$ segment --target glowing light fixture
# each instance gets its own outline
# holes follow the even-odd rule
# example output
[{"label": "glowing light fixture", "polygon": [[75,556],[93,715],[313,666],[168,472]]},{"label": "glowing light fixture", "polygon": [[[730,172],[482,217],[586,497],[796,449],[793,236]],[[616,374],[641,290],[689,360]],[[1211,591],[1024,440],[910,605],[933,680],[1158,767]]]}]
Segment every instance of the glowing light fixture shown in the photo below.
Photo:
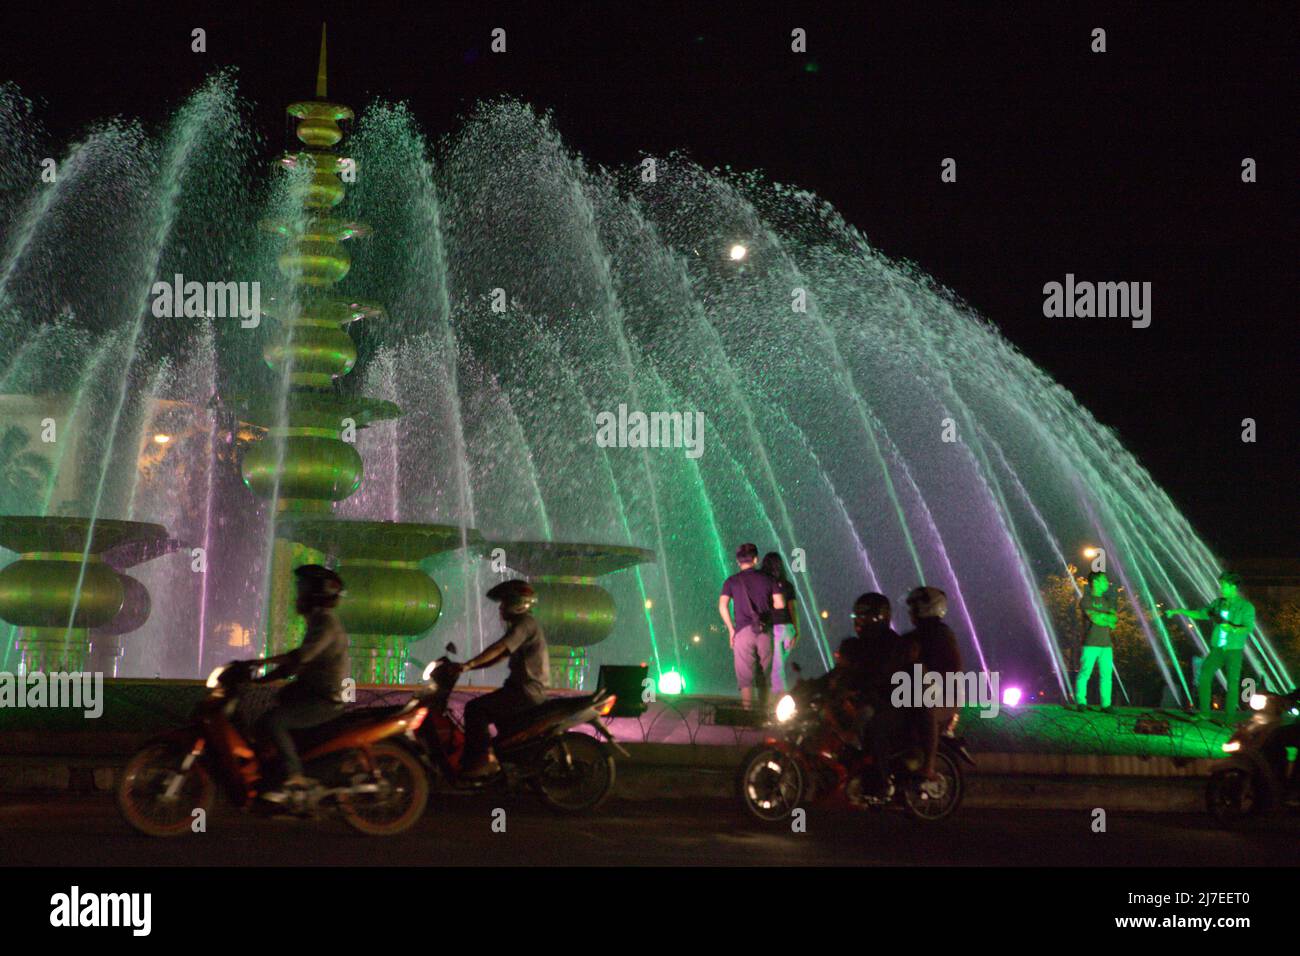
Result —
[{"label": "glowing light fixture", "polygon": [[1017,687],[1006,688],[1002,696],[1002,701],[1005,706],[1011,707],[1015,707],[1019,705],[1023,697],[1023,693],[1021,689]]},{"label": "glowing light fixture", "polygon": [[783,723],[788,721],[795,715],[797,708],[796,702],[791,695],[784,695],[777,704],[776,711],[776,717],[779,722]]},{"label": "glowing light fixture", "polygon": [[173,439],[170,435],[163,433],[158,433],[153,436],[153,440],[156,444],[163,445],[168,443]]},{"label": "glowing light fixture", "polygon": [[738,262],[744,260],[747,255],[747,248],[742,244],[737,243],[731,246],[729,254],[732,261]]},{"label": "glowing light fixture", "polygon": [[674,671],[671,671],[661,674],[658,684],[658,689],[660,693],[672,696],[679,695],[684,693],[685,685],[682,675]]}]

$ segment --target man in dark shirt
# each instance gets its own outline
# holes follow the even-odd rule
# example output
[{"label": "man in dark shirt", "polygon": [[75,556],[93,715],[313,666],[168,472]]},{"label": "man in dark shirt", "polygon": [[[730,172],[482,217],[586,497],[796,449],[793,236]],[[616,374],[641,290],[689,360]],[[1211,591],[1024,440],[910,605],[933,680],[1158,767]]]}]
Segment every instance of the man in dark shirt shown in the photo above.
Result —
[{"label": "man in dark shirt", "polygon": [[506,634],[481,653],[460,666],[458,670],[472,670],[491,666],[504,658],[509,658],[509,674],[499,690],[474,698],[465,708],[466,743],[460,773],[469,778],[487,776],[499,770],[500,766],[490,747],[490,725],[546,702],[545,688],[549,685],[549,654],[543,630],[529,612],[536,599],[535,591],[523,580],[511,580],[493,587],[487,594],[488,599],[500,602],[500,616],[507,626]]},{"label": "man in dark shirt", "polygon": [[334,611],[343,593],[343,583],[334,572],[320,565],[304,565],[295,569],[297,584],[296,610],[306,618],[306,632],[302,645],[293,651],[264,659],[264,663],[281,665],[268,675],[268,679],[291,675],[296,678],[279,692],[276,704],[257,723],[256,737],[275,742],[280,758],[279,768],[268,768],[263,793],[275,794],[274,780],[282,775],[284,787],[306,787],[313,782],[302,774],[302,765],[291,734],[293,729],[304,729],[324,723],[339,715],[343,709],[343,682],[350,675],[349,644],[346,632]]},{"label": "man in dark shirt", "polygon": [[[745,707],[751,706],[755,678],[763,688],[769,686],[773,655],[773,639],[769,624],[764,619],[773,609],[785,609],[784,598],[773,578],[756,569],[759,551],[753,543],[744,543],[737,549],[736,557],[741,570],[726,579],[719,598],[718,611],[727,628],[741,700]],[[730,606],[734,604],[734,624]]]}]

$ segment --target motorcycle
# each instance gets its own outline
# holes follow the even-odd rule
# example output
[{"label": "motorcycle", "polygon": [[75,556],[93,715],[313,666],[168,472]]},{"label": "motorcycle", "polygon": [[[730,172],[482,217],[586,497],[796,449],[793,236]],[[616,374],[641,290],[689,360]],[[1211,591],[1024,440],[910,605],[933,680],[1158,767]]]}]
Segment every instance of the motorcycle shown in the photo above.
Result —
[{"label": "motorcycle", "polygon": [[1222,748],[1230,757],[1212,771],[1207,784],[1206,796],[1207,810],[1219,825],[1227,827],[1238,826],[1278,809],[1295,809],[1300,807],[1300,774],[1287,753],[1300,745],[1300,689],[1284,694],[1266,692],[1253,694],[1249,702],[1254,715],[1239,725]]},{"label": "motorcycle", "polygon": [[739,798],[751,816],[766,824],[787,820],[794,809],[840,792],[855,809],[898,810],[919,821],[934,822],[950,817],[962,802],[965,786],[963,765],[976,766],[962,739],[953,734],[956,717],[940,738],[935,764],[938,779],[928,780],[921,774],[922,750],[910,742],[890,755],[890,769],[894,782],[893,793],[886,797],[868,794],[862,784],[864,772],[874,764],[872,755],[846,742],[826,710],[832,705],[825,677],[814,681],[800,680],[791,694],[782,697],[776,707],[775,724],[778,731],[748,751],[738,770],[736,784]]},{"label": "motorcycle", "polygon": [[266,793],[262,770],[266,757],[242,730],[236,717],[243,692],[253,683],[254,662],[237,662],[215,669],[207,680],[208,694],[197,704],[188,725],[148,741],[126,764],[115,794],[120,813],[133,828],[152,837],[177,836],[190,830],[196,809],[206,812],[213,803],[218,784],[231,803],[244,810],[265,815],[285,815],[313,819],[336,811],[350,827],[369,836],[392,836],[408,829],[420,819],[428,801],[429,785],[413,739],[428,713],[416,700],[400,706],[346,712],[327,723],[293,732],[304,766],[304,773],[317,781],[313,786]]},{"label": "motorcycle", "polygon": [[[570,815],[595,810],[609,797],[615,783],[615,762],[610,746],[625,758],[629,753],[619,745],[601,719],[611,713],[617,698],[605,688],[593,694],[553,699],[497,724],[497,735],[492,745],[502,771],[487,778],[465,778],[460,774],[465,742],[463,723],[450,711],[450,696],[460,673],[446,655],[425,668],[423,676],[424,689],[415,699],[430,713],[417,734],[425,749],[425,764],[436,791],[446,794],[465,794],[494,789],[510,792],[529,787],[548,808]],[[584,724],[592,726],[609,743],[570,729]],[[456,653],[455,645],[448,645],[447,653]]]}]

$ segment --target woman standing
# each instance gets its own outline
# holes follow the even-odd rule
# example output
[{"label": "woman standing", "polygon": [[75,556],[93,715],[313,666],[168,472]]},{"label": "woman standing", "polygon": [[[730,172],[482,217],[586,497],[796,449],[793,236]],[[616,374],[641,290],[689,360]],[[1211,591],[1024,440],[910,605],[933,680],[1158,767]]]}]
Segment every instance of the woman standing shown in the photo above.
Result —
[{"label": "woman standing", "polygon": [[771,669],[771,690],[779,694],[786,692],[785,664],[798,639],[798,620],[795,606],[796,596],[794,588],[786,575],[784,564],[779,553],[771,552],[765,555],[761,563],[761,570],[776,582],[776,588],[784,597],[784,607],[770,609],[773,638],[773,655]]}]

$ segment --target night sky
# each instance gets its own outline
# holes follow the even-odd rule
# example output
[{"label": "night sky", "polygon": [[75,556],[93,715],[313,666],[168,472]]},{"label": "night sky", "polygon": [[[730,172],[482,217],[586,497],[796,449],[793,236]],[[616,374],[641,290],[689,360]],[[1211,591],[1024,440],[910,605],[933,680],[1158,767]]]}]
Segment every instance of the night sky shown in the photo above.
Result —
[{"label": "night sky", "polygon": [[[361,108],[374,97],[406,99],[431,136],[447,132],[481,98],[509,94],[551,111],[565,141],[594,163],[615,165],[680,148],[706,166],[729,164],[816,191],[889,256],[913,261],[966,300],[1120,435],[1215,549],[1228,556],[1296,556],[1297,281],[1297,7],[1293,4],[966,4],[638,2],[410,3],[159,3],[39,4],[0,30],[0,81],[13,80],[33,100],[54,141],[64,145],[96,120],[119,114],[159,124],[212,70],[236,65],[243,96],[254,101],[270,157],[284,134],[283,105],[312,94],[320,20],[330,21],[330,98]],[[1127,319],[1045,319],[1042,286],[1068,274],[1087,280],[1152,282],[1152,325],[1134,330]],[[489,53],[490,30],[507,29],[508,53]],[[809,53],[790,52],[793,28],[807,29]],[[958,160],[957,183],[939,181],[944,156]],[[190,52],[190,30],[207,30],[207,54]],[[1089,52],[1094,27],[1106,28],[1108,53]],[[1241,183],[1242,158],[1258,161],[1258,183]],[[1257,443],[1240,441],[1243,418],[1257,421]]]}]

